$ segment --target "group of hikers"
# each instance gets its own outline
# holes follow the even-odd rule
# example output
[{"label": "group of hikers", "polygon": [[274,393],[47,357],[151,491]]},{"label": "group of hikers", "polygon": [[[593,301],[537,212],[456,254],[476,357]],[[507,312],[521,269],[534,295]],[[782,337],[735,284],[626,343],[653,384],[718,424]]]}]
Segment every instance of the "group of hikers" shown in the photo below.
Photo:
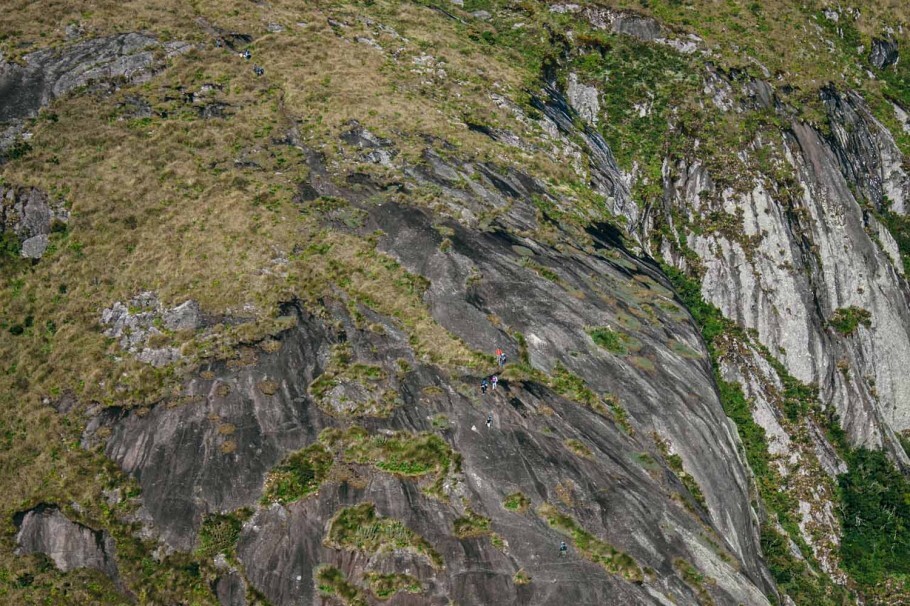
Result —
[{"label": "group of hikers", "polygon": [[[247,49],[240,53],[239,52],[239,56],[248,61],[252,59],[252,55],[251,50]],[[258,65],[254,65],[253,72],[258,76],[262,76],[264,73],[264,68]],[[222,43],[220,39],[215,42],[216,47],[222,47]]]},{"label": "group of hikers", "polygon": [[[486,394],[488,388],[495,389],[499,381],[497,374],[483,377],[481,381],[481,390],[482,394]],[[500,370],[504,368],[507,359],[506,355],[500,347],[496,351],[496,357],[498,364]],[[559,555],[564,558],[567,554],[568,548],[566,541],[561,541],[559,549]],[[492,429],[493,419],[493,413],[491,412],[487,415],[486,424],[488,429]]]},{"label": "group of hikers", "polygon": [[[496,387],[499,381],[498,375],[495,374],[483,377],[480,385],[482,394],[486,394],[488,388],[495,390]],[[502,369],[505,365],[507,357],[501,348],[496,349],[496,357],[499,368]],[[493,415],[491,411],[487,418],[486,425],[488,429],[492,429],[493,419]]]}]

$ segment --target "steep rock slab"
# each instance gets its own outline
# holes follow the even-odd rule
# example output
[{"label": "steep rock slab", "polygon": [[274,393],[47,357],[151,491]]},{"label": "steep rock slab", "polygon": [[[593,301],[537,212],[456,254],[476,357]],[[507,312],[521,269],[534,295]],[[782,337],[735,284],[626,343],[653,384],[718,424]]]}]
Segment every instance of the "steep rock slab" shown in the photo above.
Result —
[{"label": "steep rock slab", "polygon": [[[703,346],[686,313],[677,306],[659,271],[604,243],[600,245],[618,255],[616,260],[567,247],[557,250],[499,229],[483,232],[467,230],[454,223],[445,224],[453,231],[450,250],[441,250],[442,236],[432,229],[432,219],[420,211],[387,203],[378,208],[366,207],[374,221],[365,230],[381,229],[386,235],[379,245],[410,270],[431,280],[427,301],[436,320],[475,348],[485,350],[504,343],[511,360],[519,355],[514,333],[525,335],[530,365],[551,372],[560,364],[585,380],[596,392],[614,394],[648,436],[655,431],[667,437],[705,493],[712,519],[732,550],[743,559],[751,579],[758,583],[768,582],[760,561],[755,514],[749,507],[749,480],[737,448],[737,438],[722,411],[715,392]],[[597,346],[585,332],[585,327],[608,326],[634,334],[635,355],[615,356]],[[516,197],[503,221],[514,224],[513,229],[526,228],[530,204]],[[688,357],[673,350],[677,342],[693,353]]]},{"label": "steep rock slab", "polygon": [[[734,235],[717,230],[687,233],[688,245],[699,256],[704,267],[702,295],[740,325],[757,330],[759,341],[784,362],[789,372],[804,383],[820,385],[823,401],[834,404],[850,437],[858,444],[890,446],[899,460],[906,459],[891,431],[910,427],[910,377],[900,369],[910,362],[910,335],[908,331],[910,295],[888,252],[870,237],[864,215],[845,178],[836,152],[813,128],[794,122],[790,136],[767,145],[779,145],[792,166],[799,186],[792,202],[787,203],[763,178],[756,179],[750,192],[718,191],[700,164],[678,164],[667,187],[668,200],[697,226],[713,211],[742,219],[742,232]],[[867,310],[871,315],[869,326],[859,325],[852,334],[842,335],[829,325],[837,310],[848,308]]]},{"label": "steep rock slab", "polygon": [[192,549],[204,515],[211,512],[231,511],[254,503],[259,496],[266,472],[280,461],[288,450],[299,448],[314,437],[318,430],[307,416],[307,386],[321,371],[326,359],[329,337],[321,321],[293,307],[286,310],[297,317],[297,326],[278,336],[280,350],[272,353],[248,349],[245,360],[214,364],[188,383],[184,396],[172,402],[160,404],[144,415],[130,414],[115,423],[105,452],[126,471],[134,475],[140,483],[147,520],[171,547],[183,550]]},{"label": "steep rock slab", "polygon": [[50,557],[58,569],[65,572],[80,568],[93,568],[101,571],[113,580],[119,582],[114,541],[106,531],[97,531],[69,520],[58,508],[52,505],[42,505],[18,515],[16,521],[19,528],[16,538],[19,554],[43,553]]},{"label": "steep rock slab", "polygon": [[[367,573],[406,573],[421,581],[420,604],[548,604],[563,600],[581,603],[695,603],[695,591],[676,576],[673,566],[681,557],[708,571],[717,584],[711,589],[720,603],[766,604],[766,598],[715,549],[718,539],[669,495],[681,488],[658,462],[648,470],[634,454],[648,448],[647,441],[625,435],[610,420],[532,383],[506,382],[479,402],[432,368],[422,367],[409,374],[400,391],[405,404],[393,415],[389,425],[431,431],[431,419],[448,419],[442,434],[461,456],[462,475],[444,484],[444,496],[429,495],[413,480],[357,466],[346,471],[341,481],[324,483],[313,496],[284,507],[276,504],[259,511],[246,525],[237,550],[249,580],[277,606],[311,602],[317,596],[312,576],[319,565],[330,565],[342,571],[349,582],[359,586]],[[427,541],[442,559],[442,566],[405,550],[380,553],[334,548],[324,541],[328,521],[340,508],[370,502],[381,517],[396,520]],[[539,508],[549,503],[572,517],[583,529],[654,570],[637,584],[590,561],[569,537],[548,524]],[[465,506],[490,519],[489,530],[461,539],[452,531]],[[575,438],[591,448],[591,456],[579,456],[565,447],[566,440]],[[503,506],[510,494],[522,493],[528,502],[519,512]],[[568,558],[559,556],[559,541],[568,540],[574,546]],[[519,569],[531,577],[529,586],[513,582]],[[494,411],[493,429],[480,425],[488,409]],[[491,532],[501,540],[498,547]]]}]

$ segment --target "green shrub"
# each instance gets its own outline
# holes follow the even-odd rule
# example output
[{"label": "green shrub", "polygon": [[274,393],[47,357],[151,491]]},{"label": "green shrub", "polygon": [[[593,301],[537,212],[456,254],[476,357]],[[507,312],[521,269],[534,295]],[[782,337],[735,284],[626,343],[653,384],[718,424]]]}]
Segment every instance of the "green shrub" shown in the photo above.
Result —
[{"label": "green shrub", "polygon": [[384,574],[370,572],[366,574],[366,579],[369,584],[370,590],[379,600],[385,600],[391,597],[398,592],[417,593],[421,593],[423,589],[419,580],[412,576],[398,573]]},{"label": "green shrub", "polygon": [[860,325],[868,328],[871,324],[871,315],[869,311],[855,306],[837,309],[829,320],[829,324],[839,332],[846,336],[853,334]]},{"label": "green shrub", "polygon": [[503,507],[508,510],[522,513],[527,510],[531,503],[529,499],[521,492],[516,492],[507,496],[503,502]]},{"label": "green shrub", "polygon": [[595,344],[612,353],[619,355],[623,355],[628,352],[620,336],[610,328],[603,327],[599,327],[589,330],[588,332]]},{"label": "green shrub", "polygon": [[324,595],[337,597],[346,606],[367,606],[368,603],[359,588],[352,583],[348,582],[343,572],[332,566],[320,566],[314,573],[315,578],[318,590]]},{"label": "green shrub", "polygon": [[236,517],[231,515],[214,514],[209,516],[204,520],[198,536],[198,545],[196,552],[198,556],[205,559],[213,557],[219,553],[232,554],[234,550],[242,528],[242,521]]},{"label": "green shrub", "polygon": [[883,452],[860,448],[852,452],[848,459],[848,472],[840,477],[843,508],[841,554],[844,566],[857,582],[868,587],[875,586],[891,575],[906,575],[910,569],[910,482],[891,462]]},{"label": "green shrub", "polygon": [[290,455],[278,466],[271,471],[266,480],[262,499],[263,503],[277,502],[285,504],[296,501],[316,491],[325,479],[332,465],[332,455],[322,445],[317,443]]}]

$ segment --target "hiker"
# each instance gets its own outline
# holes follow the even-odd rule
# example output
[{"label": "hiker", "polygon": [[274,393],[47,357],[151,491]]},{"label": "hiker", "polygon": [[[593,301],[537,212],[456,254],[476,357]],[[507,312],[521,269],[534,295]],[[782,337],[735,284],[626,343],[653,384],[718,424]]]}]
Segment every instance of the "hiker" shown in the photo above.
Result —
[{"label": "hiker", "polygon": [[561,557],[565,557],[567,552],[567,545],[565,541],[561,541],[560,548],[560,555]]},{"label": "hiker", "polygon": [[251,59],[251,53],[248,49],[241,53],[241,55],[244,59],[249,60]]},{"label": "hiker", "polygon": [[487,390],[489,383],[486,377],[484,377],[481,382],[481,386],[482,394],[485,394]]},{"label": "hiker", "polygon": [[257,76],[261,76],[265,73],[263,68],[259,66],[255,66],[253,70],[254,72]]},{"label": "hiker", "polygon": [[489,429],[492,427],[493,417],[492,413],[488,414],[486,425],[487,423],[487,428]]},{"label": "hiker", "polygon": [[504,366],[506,362],[506,354],[502,351],[499,355],[499,364],[500,368],[504,367]]},{"label": "hiker", "polygon": [[493,375],[491,379],[492,388],[494,391],[498,383],[498,377],[495,375]]}]

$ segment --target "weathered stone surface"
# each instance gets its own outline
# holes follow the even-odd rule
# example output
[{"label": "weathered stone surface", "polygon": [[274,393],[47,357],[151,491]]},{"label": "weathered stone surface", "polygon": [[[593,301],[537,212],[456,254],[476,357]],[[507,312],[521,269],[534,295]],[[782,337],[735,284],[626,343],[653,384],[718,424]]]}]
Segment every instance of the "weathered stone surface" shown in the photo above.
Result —
[{"label": "weathered stone surface", "polygon": [[52,505],[41,505],[17,516],[16,522],[19,528],[16,538],[19,554],[43,553],[50,557],[58,569],[64,572],[80,568],[94,568],[103,572],[116,582],[119,581],[116,561],[114,540],[104,531],[98,531],[70,521],[58,508]]},{"label": "weathered stone surface", "polygon": [[[254,503],[259,495],[266,472],[280,461],[288,451],[300,447],[313,438],[323,422],[302,415],[308,401],[306,388],[311,380],[321,372],[330,342],[326,330],[317,319],[301,314],[298,326],[280,337],[283,344],[280,353],[258,352],[259,363],[252,366],[218,364],[208,369],[216,375],[213,379],[196,378],[189,383],[179,405],[159,404],[145,416],[130,415],[115,425],[106,449],[108,455],[138,479],[143,491],[144,508],[163,539],[173,547],[184,550],[192,549],[203,515],[212,512],[231,511]],[[277,382],[277,395],[266,395],[256,385],[267,378]]]},{"label": "weathered stone surface", "polygon": [[573,108],[577,111],[580,116],[592,125],[596,125],[598,121],[598,116],[600,109],[597,88],[580,83],[576,74],[572,72],[569,76],[567,86],[567,96]]},{"label": "weathered stone surface", "polygon": [[101,81],[110,82],[120,78],[135,82],[147,78],[158,64],[154,52],[162,48],[169,54],[184,52],[190,47],[186,44],[177,42],[162,44],[154,37],[137,33],[127,33],[77,43],[60,50],[40,50],[25,56],[25,66],[6,63],[0,65],[0,123],[12,120],[34,116],[40,107],[46,105],[52,100],[78,87]]},{"label": "weathered stone surface", "polygon": [[134,355],[138,360],[156,367],[161,367],[178,361],[182,357],[179,350],[172,346],[156,346],[148,345],[151,339],[165,335],[161,328],[168,332],[193,331],[203,326],[203,318],[197,301],[189,300],[173,308],[167,309],[159,302],[156,293],[147,291],[139,294],[126,304],[118,301],[109,308],[103,310],[100,320],[101,324],[106,327],[104,331],[105,336],[118,340],[120,348]]},{"label": "weathered stone surface", "polygon": [[215,584],[214,591],[218,599],[221,606],[246,606],[247,602],[246,598],[247,586],[243,578],[239,573],[233,571],[218,578]]},{"label": "weathered stone surface", "polygon": [[55,222],[65,223],[70,216],[60,200],[51,200],[41,189],[0,185],[0,233],[10,233],[19,241],[21,255],[26,258],[38,259],[43,255],[49,243],[49,236]]},{"label": "weathered stone surface", "polygon": [[873,38],[869,58],[870,63],[879,69],[883,69],[896,63],[899,59],[898,46],[896,42],[891,39]]}]

